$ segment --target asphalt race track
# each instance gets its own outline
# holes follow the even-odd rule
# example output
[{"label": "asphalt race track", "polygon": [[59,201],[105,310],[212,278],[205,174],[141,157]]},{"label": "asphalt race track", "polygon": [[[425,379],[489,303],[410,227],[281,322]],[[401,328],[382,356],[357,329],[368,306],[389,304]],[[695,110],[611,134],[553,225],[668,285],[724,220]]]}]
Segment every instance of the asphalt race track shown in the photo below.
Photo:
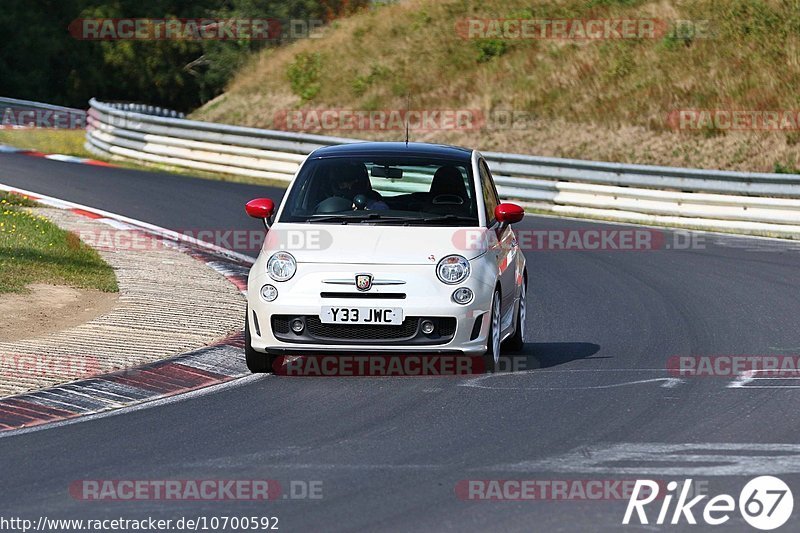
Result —
[{"label": "asphalt race track", "polygon": [[[676,378],[666,371],[670,356],[798,354],[800,347],[800,244],[703,234],[694,249],[645,251],[528,251],[528,343],[522,361],[529,370],[485,376],[401,378],[248,378],[239,385],[116,415],[0,439],[0,500],[6,513],[29,518],[165,518],[227,516],[278,516],[281,531],[414,530],[637,531],[643,526],[620,526],[627,500],[575,501],[463,501],[454,490],[461,480],[691,479],[703,482],[711,494],[738,494],[746,482],[757,475],[772,474],[800,489],[800,417],[794,408],[800,396],[799,380],[757,380],[743,384],[734,377]],[[162,174],[70,164],[16,154],[0,154],[0,183],[84,204],[171,228],[254,229],[258,224],[244,215],[243,203],[259,195],[279,200],[281,190]],[[280,481],[288,497],[290,481],[322,481],[322,499],[281,498],[272,502],[220,501],[165,501],[97,502],[74,500],[67,488],[80,479],[267,479]],[[519,228],[563,230],[623,227],[528,216]],[[755,531],[735,512],[728,523],[710,530]],[[705,530],[684,521],[664,531]],[[647,516],[654,521],[659,509],[654,503]],[[784,529],[798,530],[796,515]]]}]

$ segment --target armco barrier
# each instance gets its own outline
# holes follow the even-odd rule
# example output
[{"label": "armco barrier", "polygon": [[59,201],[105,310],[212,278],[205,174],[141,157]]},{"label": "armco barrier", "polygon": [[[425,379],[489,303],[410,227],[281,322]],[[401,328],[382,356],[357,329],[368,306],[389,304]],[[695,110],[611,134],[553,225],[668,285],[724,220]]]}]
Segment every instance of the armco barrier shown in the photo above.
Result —
[{"label": "armco barrier", "polygon": [[75,113],[85,113],[85,110],[77,109],[32,101],[4,97],[0,97],[0,108],[10,107],[20,109],[35,109]]},{"label": "armco barrier", "polygon": [[84,110],[13,98],[0,97],[0,127],[46,127],[75,128],[82,129],[86,124],[86,111]]},{"label": "armco barrier", "polygon": [[[502,197],[556,214],[600,218],[620,221],[793,237],[800,237],[800,175],[738,172],[623,164],[489,152],[484,152]],[[178,118],[173,112],[128,104],[108,104],[91,99],[88,120],[86,148],[101,156],[215,172],[285,181],[290,180],[307,154],[319,147],[361,141],[353,139],[243,127]]]}]

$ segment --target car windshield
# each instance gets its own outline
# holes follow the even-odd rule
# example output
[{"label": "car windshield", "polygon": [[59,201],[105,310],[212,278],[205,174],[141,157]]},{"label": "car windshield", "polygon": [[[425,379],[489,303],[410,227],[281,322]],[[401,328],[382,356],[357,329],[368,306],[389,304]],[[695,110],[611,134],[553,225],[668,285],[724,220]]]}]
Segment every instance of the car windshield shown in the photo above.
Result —
[{"label": "car windshield", "polygon": [[289,194],[280,221],[289,222],[390,225],[478,226],[478,213],[475,190],[470,165],[465,161],[436,160],[408,157],[348,157],[338,158],[312,159],[304,165]]}]

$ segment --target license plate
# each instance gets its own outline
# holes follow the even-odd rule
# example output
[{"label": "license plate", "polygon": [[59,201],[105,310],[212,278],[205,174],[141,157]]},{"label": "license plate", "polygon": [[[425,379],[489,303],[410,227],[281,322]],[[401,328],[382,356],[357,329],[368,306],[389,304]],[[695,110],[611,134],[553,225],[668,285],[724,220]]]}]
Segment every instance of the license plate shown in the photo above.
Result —
[{"label": "license plate", "polygon": [[359,324],[382,325],[400,325],[403,321],[403,312],[402,308],[382,308],[360,307],[330,307],[326,306],[321,308],[320,319],[322,323],[339,324]]}]

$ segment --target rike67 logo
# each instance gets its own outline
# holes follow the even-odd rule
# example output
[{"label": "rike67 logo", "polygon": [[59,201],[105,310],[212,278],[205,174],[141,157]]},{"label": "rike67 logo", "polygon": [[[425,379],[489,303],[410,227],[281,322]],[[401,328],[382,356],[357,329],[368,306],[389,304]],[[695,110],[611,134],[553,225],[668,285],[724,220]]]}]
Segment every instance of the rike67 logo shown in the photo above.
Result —
[{"label": "rike67 logo", "polygon": [[[670,524],[675,525],[682,523],[697,524],[696,512],[707,525],[720,525],[729,521],[737,506],[744,520],[751,526],[760,530],[773,530],[785,524],[791,515],[793,508],[793,495],[788,485],[778,478],[771,476],[760,476],[749,481],[740,492],[737,502],[732,495],[722,494],[709,498],[704,505],[699,505],[708,495],[699,495],[689,499],[692,494],[692,479],[688,479],[680,486],[675,480],[667,484],[665,494],[659,490],[664,486],[652,480],[637,480],[629,501],[622,521],[623,525],[636,524],[634,512],[639,524],[646,525],[651,523],[652,515],[648,517],[645,506],[660,499],[661,505],[654,523],[658,525]],[[671,507],[677,496],[675,507]]]}]

